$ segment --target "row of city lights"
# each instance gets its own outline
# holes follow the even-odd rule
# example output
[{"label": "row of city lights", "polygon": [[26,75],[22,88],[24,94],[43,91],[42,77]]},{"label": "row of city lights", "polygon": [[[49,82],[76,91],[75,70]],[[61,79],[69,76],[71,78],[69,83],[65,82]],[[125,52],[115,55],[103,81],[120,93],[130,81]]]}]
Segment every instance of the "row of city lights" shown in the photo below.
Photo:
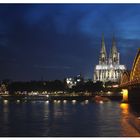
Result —
[{"label": "row of city lights", "polygon": [[[55,100],[52,102],[57,103],[61,103],[61,100]],[[8,103],[8,100],[5,100],[3,101],[5,105],[6,104]],[[87,104],[89,103],[89,100],[86,100],[84,101],[86,105]],[[77,101],[76,100],[72,100],[72,102],[74,105]],[[67,100],[63,100],[63,103],[67,103]],[[16,100],[18,104],[19,102],[20,104],[20,100]],[[48,100],[46,101],[47,105],[50,101]]]},{"label": "row of city lights", "polygon": [[45,91],[39,92],[41,91],[30,91],[32,92],[24,91],[16,91],[15,94],[20,95],[44,95],[53,94],[51,93],[56,94],[63,94],[61,93],[66,94],[68,92],[60,91],[55,91],[51,92]]}]

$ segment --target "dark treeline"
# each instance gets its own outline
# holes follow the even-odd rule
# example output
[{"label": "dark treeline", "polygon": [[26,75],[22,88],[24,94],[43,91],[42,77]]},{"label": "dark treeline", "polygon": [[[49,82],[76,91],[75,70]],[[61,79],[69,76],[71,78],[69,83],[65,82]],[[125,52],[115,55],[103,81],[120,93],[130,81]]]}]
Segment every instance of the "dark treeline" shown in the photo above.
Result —
[{"label": "dark treeline", "polygon": [[72,88],[71,91],[78,92],[87,91],[88,92],[92,92],[99,91],[103,90],[103,83],[101,82],[93,83],[92,81],[88,81],[88,82],[77,85]]},{"label": "dark treeline", "polygon": [[29,92],[32,91],[40,91],[38,92],[46,91],[51,92],[58,91],[75,92],[82,92],[86,91],[91,92],[99,91],[103,90],[103,86],[102,82],[93,83],[92,81],[85,82],[78,84],[77,85],[72,87],[73,88],[68,88],[66,82],[64,81],[57,80],[53,81],[39,81],[23,82],[12,82],[7,85],[7,90],[11,93],[9,94],[13,94],[17,91],[22,91],[20,92],[25,91]]},{"label": "dark treeline", "polygon": [[40,91],[38,92],[47,91],[60,91],[65,89],[63,82],[59,81],[60,80],[57,80],[53,81],[39,81],[23,82],[13,82],[8,85],[8,89],[10,93],[14,93],[16,91],[22,91],[20,92],[25,91],[29,92],[32,91]]},{"label": "dark treeline", "polygon": [[94,83],[90,80],[86,82],[81,82],[69,89],[66,83],[64,79],[64,81],[57,80],[53,80],[55,81],[37,81],[21,82],[3,82],[6,86],[6,87],[10,94],[14,94],[17,91],[21,91],[21,92],[25,91],[29,92],[34,91],[38,91],[40,92],[45,91],[52,92],[56,91],[71,92],[93,92],[108,91],[112,91],[116,92],[121,90],[118,88],[110,88],[106,86],[111,85],[115,84],[116,83],[111,83],[109,82],[105,84],[105,87],[104,87],[102,82],[98,82]]}]

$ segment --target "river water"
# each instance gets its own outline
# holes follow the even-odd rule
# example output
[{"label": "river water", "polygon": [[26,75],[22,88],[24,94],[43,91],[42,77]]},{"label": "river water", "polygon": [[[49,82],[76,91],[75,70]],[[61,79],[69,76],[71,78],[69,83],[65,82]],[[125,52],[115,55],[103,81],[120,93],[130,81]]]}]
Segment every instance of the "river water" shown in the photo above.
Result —
[{"label": "river water", "polygon": [[126,136],[140,136],[137,130],[134,129],[128,122],[128,117],[130,113],[128,104],[121,104],[120,102],[116,102],[96,103],[86,101],[82,102],[74,102],[66,101],[68,102],[56,101],[50,103],[46,101],[39,101],[21,102],[17,101],[13,102],[4,101],[6,102],[0,101],[0,136],[47,136],[51,137],[56,136],[66,136],[64,137],[72,136],[76,137],[89,136],[94,136],[107,137],[111,136],[115,137]]}]

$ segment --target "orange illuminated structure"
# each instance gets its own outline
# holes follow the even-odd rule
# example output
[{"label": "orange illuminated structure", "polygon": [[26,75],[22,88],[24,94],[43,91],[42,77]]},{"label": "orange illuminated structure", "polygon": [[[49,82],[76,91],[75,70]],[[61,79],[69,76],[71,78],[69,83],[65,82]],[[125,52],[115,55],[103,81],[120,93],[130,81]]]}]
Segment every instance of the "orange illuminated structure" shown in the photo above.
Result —
[{"label": "orange illuminated structure", "polygon": [[[122,91],[123,95],[123,101],[127,101],[127,100],[132,103],[139,104],[140,102],[140,92],[139,94],[140,88],[140,49],[139,49],[134,60],[132,68],[130,73],[126,72],[124,72],[121,78],[120,85],[119,87],[123,89],[126,89]],[[129,94],[128,96],[128,92],[129,90]]]},{"label": "orange illuminated structure", "polygon": [[134,60],[131,72],[130,73],[126,72],[124,72],[121,78],[120,87],[124,87],[131,86],[138,84],[140,84],[140,49],[139,49],[137,54]]},{"label": "orange illuminated structure", "polygon": [[128,102],[128,90],[126,89],[122,89],[123,98],[123,102]]}]

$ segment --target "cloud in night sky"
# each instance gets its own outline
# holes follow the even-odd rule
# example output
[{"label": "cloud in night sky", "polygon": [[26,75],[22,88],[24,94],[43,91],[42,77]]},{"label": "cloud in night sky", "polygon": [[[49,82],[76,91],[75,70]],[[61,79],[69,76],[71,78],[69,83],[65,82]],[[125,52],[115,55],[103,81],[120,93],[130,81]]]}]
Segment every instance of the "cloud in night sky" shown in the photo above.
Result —
[{"label": "cloud in night sky", "polygon": [[98,63],[99,52],[101,47],[101,36],[104,32],[107,51],[109,52],[112,42],[112,37],[114,33],[117,41],[117,47],[121,55],[121,63],[126,65],[130,70],[140,43],[140,5],[138,4],[93,4],[0,4],[0,61],[1,65],[0,74],[0,79],[9,78],[15,80],[40,80],[42,76],[46,80],[63,79],[68,76],[74,76],[82,72],[85,78],[92,78],[95,64]]}]

